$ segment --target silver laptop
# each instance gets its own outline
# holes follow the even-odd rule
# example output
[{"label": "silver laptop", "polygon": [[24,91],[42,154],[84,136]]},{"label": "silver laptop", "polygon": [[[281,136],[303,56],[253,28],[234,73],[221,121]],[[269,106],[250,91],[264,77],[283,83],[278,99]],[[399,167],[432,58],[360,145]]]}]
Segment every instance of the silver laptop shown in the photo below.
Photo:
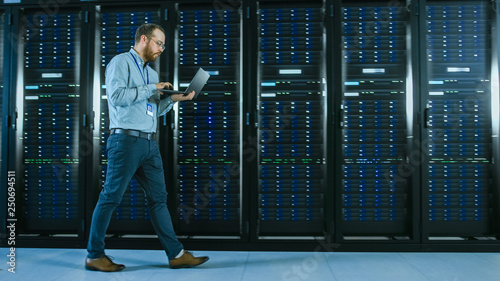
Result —
[{"label": "silver laptop", "polygon": [[191,82],[185,91],[181,91],[165,89],[160,89],[160,91],[168,95],[177,94],[182,94],[187,95],[192,91],[196,92],[193,99],[197,97],[208,80],[210,76],[207,71],[206,71],[201,68],[199,68],[197,72],[193,78]]}]

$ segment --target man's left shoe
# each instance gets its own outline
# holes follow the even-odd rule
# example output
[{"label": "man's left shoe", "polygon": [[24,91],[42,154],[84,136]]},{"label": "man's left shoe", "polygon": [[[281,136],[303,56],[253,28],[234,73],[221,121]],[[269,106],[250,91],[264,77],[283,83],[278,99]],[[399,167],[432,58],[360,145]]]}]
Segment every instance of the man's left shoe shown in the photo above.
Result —
[{"label": "man's left shoe", "polygon": [[121,264],[117,264],[113,262],[112,262],[111,258],[105,255],[103,257],[96,259],[94,259],[86,258],[85,267],[88,270],[97,271],[110,272],[114,272],[124,270],[125,266]]},{"label": "man's left shoe", "polygon": [[181,257],[174,259],[169,260],[169,262],[170,268],[174,269],[183,268],[190,268],[204,263],[209,260],[209,257],[205,256],[201,257],[194,257],[190,252],[186,251],[185,251],[183,255]]}]

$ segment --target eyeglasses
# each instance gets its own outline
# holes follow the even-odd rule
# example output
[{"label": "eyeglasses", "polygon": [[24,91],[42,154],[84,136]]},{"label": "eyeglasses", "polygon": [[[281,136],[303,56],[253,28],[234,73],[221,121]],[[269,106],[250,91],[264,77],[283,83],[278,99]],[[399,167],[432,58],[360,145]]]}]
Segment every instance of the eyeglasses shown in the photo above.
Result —
[{"label": "eyeglasses", "polygon": [[159,46],[162,50],[163,51],[164,51],[166,47],[165,48],[165,44],[158,40],[159,41],[153,40],[154,39],[147,37],[158,45],[158,48]]}]

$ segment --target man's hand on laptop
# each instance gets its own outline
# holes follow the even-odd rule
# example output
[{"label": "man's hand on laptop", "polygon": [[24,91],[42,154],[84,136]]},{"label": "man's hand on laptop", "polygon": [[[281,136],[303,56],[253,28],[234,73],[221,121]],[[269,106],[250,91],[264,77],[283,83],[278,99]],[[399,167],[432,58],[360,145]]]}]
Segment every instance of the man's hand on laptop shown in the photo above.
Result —
[{"label": "man's hand on laptop", "polygon": [[194,97],[195,93],[196,92],[192,91],[190,93],[186,95],[182,94],[174,94],[170,96],[172,100],[172,101],[176,102],[179,101],[192,100]]},{"label": "man's hand on laptop", "polygon": [[[169,90],[173,89],[173,85],[171,83],[167,82],[161,82],[156,84],[156,88],[159,90],[162,89],[169,89]],[[157,91],[161,94],[159,95],[163,95],[164,93],[160,91]]]},{"label": "man's hand on laptop", "polygon": [[[194,97],[195,92],[193,91],[190,92],[190,93],[186,95],[184,94],[174,94],[170,95],[170,98],[175,102],[179,101],[192,100]],[[156,87],[158,90],[163,89],[169,89],[169,90],[173,89],[173,87],[171,83],[167,82],[161,82],[156,84]],[[164,95],[164,93],[160,91],[157,91],[161,94],[159,95]]]}]

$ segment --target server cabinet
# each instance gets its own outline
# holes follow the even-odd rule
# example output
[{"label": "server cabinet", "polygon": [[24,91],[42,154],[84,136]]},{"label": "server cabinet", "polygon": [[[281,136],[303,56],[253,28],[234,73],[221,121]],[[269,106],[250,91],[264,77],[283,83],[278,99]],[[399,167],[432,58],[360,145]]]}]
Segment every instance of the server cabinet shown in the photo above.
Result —
[{"label": "server cabinet", "polygon": [[179,234],[212,236],[219,235],[239,237],[241,232],[241,177],[240,157],[241,103],[240,36],[241,38],[239,5],[236,1],[234,6],[217,8],[214,4],[177,4],[177,56],[174,87],[185,89],[199,67],[209,72],[211,77],[198,97],[191,102],[180,102],[176,110],[174,136],[175,170],[176,185],[178,188],[178,218],[177,225]]},{"label": "server cabinet", "polygon": [[[105,81],[105,68],[114,56],[129,51],[136,44],[134,39],[136,30],[141,24],[148,23],[160,24],[160,10],[158,6],[125,7],[117,6],[96,6],[96,35],[95,56],[96,60],[94,73],[96,73],[93,103],[93,111],[97,119],[94,131],[94,175],[100,175],[96,182],[93,205],[89,208],[93,210],[97,197],[105,182],[107,167],[107,153],[106,146],[109,135],[109,115]],[[114,212],[107,233],[116,234],[153,234],[154,231],[150,222],[150,215],[145,194],[142,188],[133,178],[125,193],[120,204]],[[159,73],[161,60],[159,59],[150,65]]]},{"label": "server cabinet", "polygon": [[425,105],[424,116],[424,142],[422,146],[425,158],[423,173],[423,234],[428,238],[439,236],[466,237],[485,236],[494,234],[498,225],[494,210],[498,201],[497,196],[498,182],[493,182],[492,131],[492,108],[499,108],[491,103],[492,95],[498,96],[498,92],[491,93],[492,38],[491,27],[492,10],[489,1],[427,1],[425,12],[425,30],[424,34],[426,66],[423,81],[428,90],[421,94]]},{"label": "server cabinet", "polygon": [[410,17],[404,1],[392,1],[364,2],[342,1],[341,13],[342,55],[342,94],[340,106],[339,124],[342,134],[341,154],[337,159],[341,165],[339,189],[336,193],[340,206],[336,207],[338,225],[336,234],[339,239],[345,239],[351,236],[363,236],[392,238],[403,237],[407,240],[414,237],[412,226],[412,208],[411,199],[414,194],[412,183],[413,174],[401,174],[401,168],[408,165],[409,147],[406,140],[412,138],[413,95],[412,88],[410,40],[411,36]]},{"label": "server cabinet", "polygon": [[81,216],[83,208],[83,190],[82,186],[84,175],[81,169],[82,156],[79,152],[79,142],[81,126],[81,97],[80,80],[81,66],[81,48],[82,12],[76,8],[60,9],[57,14],[49,14],[39,9],[18,9],[20,18],[16,34],[20,34],[17,53],[16,104],[19,116],[17,123],[15,155],[17,176],[16,185],[18,191],[17,202],[19,217],[19,233],[66,233],[79,236],[83,233]]},{"label": "server cabinet", "polygon": [[325,168],[326,108],[324,46],[323,2],[318,1],[283,3],[260,1],[258,9],[258,43],[259,53],[258,62],[257,127],[258,154],[257,159],[258,173],[257,194],[258,222],[257,235],[261,238],[277,236],[319,236],[323,234],[324,226],[324,201],[326,174]]}]

